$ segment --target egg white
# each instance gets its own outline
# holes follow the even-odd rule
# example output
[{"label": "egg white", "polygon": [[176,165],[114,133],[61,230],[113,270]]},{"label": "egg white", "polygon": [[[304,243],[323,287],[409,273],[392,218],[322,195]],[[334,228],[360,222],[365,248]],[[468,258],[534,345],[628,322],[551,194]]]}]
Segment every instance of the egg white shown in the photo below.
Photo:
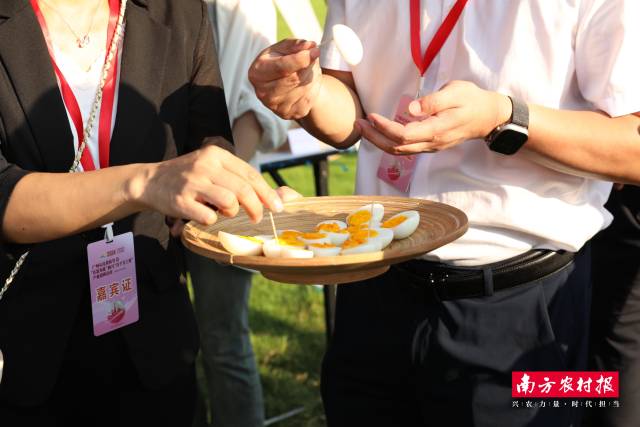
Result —
[{"label": "egg white", "polygon": [[266,257],[271,258],[280,258],[281,256],[283,245],[280,244],[279,240],[274,239],[267,241],[263,244],[263,252]]},{"label": "egg white", "polygon": [[[265,256],[269,258],[295,258],[299,256],[293,256],[291,251],[287,251],[287,256],[285,256],[285,248],[300,250],[305,250],[305,244],[299,241],[293,242],[281,239],[272,239],[264,243],[262,248]],[[299,257],[305,258],[304,255]]]},{"label": "egg white", "polygon": [[314,252],[310,250],[305,249],[292,246],[288,246],[284,245],[286,246],[282,246],[281,254],[280,254],[282,258],[288,258],[305,259],[314,258]]},{"label": "egg white", "polygon": [[371,229],[379,234],[374,238],[378,240],[379,240],[381,245],[381,249],[385,249],[392,241],[394,238],[394,234],[392,230],[379,227],[376,227]]},{"label": "egg white", "polygon": [[323,257],[336,256],[340,254],[342,248],[338,246],[324,247],[316,247],[313,245],[309,245],[308,250],[312,251],[316,257]]},{"label": "egg white", "polygon": [[[419,224],[420,220],[420,214],[416,211],[405,211],[394,215],[382,223],[382,228],[386,228],[392,230],[394,235],[394,240],[400,240],[408,237],[415,232]],[[390,226],[388,222],[392,220],[401,215],[407,217],[404,221],[394,226]]]},{"label": "egg white", "polygon": [[245,237],[240,236],[222,231],[218,231],[218,238],[223,247],[231,254],[241,256],[257,256],[262,254],[263,242],[255,242]]},{"label": "egg white", "polygon": [[347,255],[368,253],[380,251],[382,249],[380,240],[368,240],[358,245],[350,248],[345,249],[343,248],[340,255]]}]

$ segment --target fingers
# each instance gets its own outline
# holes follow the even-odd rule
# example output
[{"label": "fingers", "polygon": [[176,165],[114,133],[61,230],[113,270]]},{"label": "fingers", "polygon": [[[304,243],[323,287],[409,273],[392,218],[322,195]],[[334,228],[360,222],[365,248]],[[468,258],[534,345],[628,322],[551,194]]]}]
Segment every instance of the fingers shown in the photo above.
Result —
[{"label": "fingers", "polygon": [[413,122],[403,125],[399,123],[388,119],[378,114],[373,113],[368,115],[370,121],[376,129],[388,138],[399,144],[411,144],[421,142],[431,142],[436,140],[441,141],[450,139],[448,134],[461,125],[460,119],[454,110],[447,110],[436,115],[431,116],[423,120]]},{"label": "fingers", "polygon": [[298,199],[303,197],[301,194],[291,188],[287,186],[284,186],[277,188],[276,191],[283,202],[286,202]]},{"label": "fingers", "polygon": [[445,110],[459,106],[461,101],[458,95],[458,87],[459,85],[454,82],[453,83],[446,85],[440,90],[420,98],[410,103],[408,109],[410,114],[416,117],[435,115]]},{"label": "fingers", "polygon": [[[435,133],[434,129],[439,129],[439,125],[434,125],[440,118],[434,116],[424,121],[410,123],[405,126],[376,115],[374,124],[360,118],[356,123],[362,136],[384,151],[394,155],[407,155],[438,152],[456,145],[465,139],[462,127],[452,127]],[[456,123],[448,118],[442,122],[450,126]]]},{"label": "fingers", "polygon": [[260,98],[266,99],[267,97],[273,103],[278,103],[278,101],[290,92],[298,88],[307,86],[313,83],[314,75],[314,67],[310,66],[282,78],[261,83],[256,89],[256,95]]},{"label": "fingers", "polygon": [[[208,198],[212,192],[218,192],[220,188],[230,192],[235,200],[235,204],[226,209],[221,208],[220,205],[213,201],[209,201],[220,208],[224,216],[236,216],[240,205],[244,208],[248,216],[255,222],[259,222],[262,218],[263,209],[261,200],[258,197],[251,184],[237,175],[228,171],[218,171],[212,178],[212,183],[215,184],[213,188],[208,189]],[[234,202],[226,193],[223,197],[223,203],[228,203],[233,204]]]},{"label": "fingers", "polygon": [[301,51],[310,49],[316,47],[316,43],[312,41],[308,41],[303,39],[285,39],[267,48],[264,52],[270,53],[274,52],[281,55],[287,55],[296,53]]},{"label": "fingers", "polygon": [[[176,214],[181,217],[189,218],[199,223],[206,225],[213,225],[217,220],[217,215],[212,208],[194,199],[189,199],[185,198],[182,203],[177,203],[174,209],[177,209]],[[171,227],[172,230],[173,228],[178,221],[175,221]]]},{"label": "fingers", "polygon": [[358,119],[355,125],[358,129],[363,137],[375,145],[382,150],[390,154],[397,155],[410,154],[403,151],[403,146],[396,143],[374,128],[372,124],[367,121],[362,119]]},{"label": "fingers", "polygon": [[[227,171],[239,177],[246,182],[248,186],[243,186],[241,189],[247,200],[253,201],[253,195],[263,204],[271,210],[275,212],[281,212],[283,209],[282,201],[276,191],[265,181],[260,172],[240,159],[228,153],[225,155],[221,156],[221,164]],[[244,199],[239,199],[241,204],[246,208],[244,204]],[[262,210],[260,206],[260,215],[255,217],[260,219]]]},{"label": "fingers", "polygon": [[278,44],[271,47],[264,51],[253,64],[249,73],[250,80],[253,82],[265,82],[272,81],[284,78],[292,74],[310,67],[317,59],[320,55],[320,50],[311,42],[304,42],[291,48],[290,47],[284,48]]}]

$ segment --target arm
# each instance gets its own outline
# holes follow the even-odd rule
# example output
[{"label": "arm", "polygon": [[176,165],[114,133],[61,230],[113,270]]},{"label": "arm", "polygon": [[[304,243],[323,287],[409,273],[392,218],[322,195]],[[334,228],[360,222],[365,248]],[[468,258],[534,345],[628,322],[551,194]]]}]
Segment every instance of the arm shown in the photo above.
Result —
[{"label": "arm", "polygon": [[359,140],[360,135],[354,126],[355,120],[364,116],[363,109],[356,91],[352,74],[345,71],[323,70],[321,85],[321,89],[308,114],[298,121],[306,130],[317,138],[337,148],[348,148]]},{"label": "arm", "polygon": [[209,146],[169,161],[152,164],[136,164],[108,168],[90,172],[69,174],[33,173],[22,177],[14,187],[2,219],[2,236],[5,241],[17,243],[33,243],[55,239],[105,224],[146,209],[154,209],[172,217],[192,219],[205,224],[212,224],[217,218],[212,206],[217,207],[222,215],[232,216],[238,213],[241,204],[254,221],[260,221],[262,214],[262,203],[275,211],[282,210],[282,204],[277,194],[252,167],[220,148]]},{"label": "arm", "polygon": [[235,147],[235,154],[241,159],[248,162],[255,154],[259,146],[262,139],[262,128],[254,112],[252,111],[247,111],[235,120],[232,128],[233,138],[236,142]]},{"label": "arm", "polygon": [[640,184],[640,116],[636,114],[613,118],[603,113],[583,111],[561,111],[530,104],[530,138],[525,146],[532,159],[548,167],[567,173],[625,183]]},{"label": "arm", "polygon": [[[626,183],[640,183],[640,117],[632,115],[613,118],[603,113],[584,111],[561,111],[530,104],[530,116],[529,139],[525,146],[534,160],[548,167],[567,173]],[[511,103],[507,96],[481,89],[469,82],[456,81],[449,84],[439,91],[414,101],[410,106],[410,114],[423,119],[405,126],[374,113],[368,115],[369,120],[359,119],[356,125],[362,130],[363,136],[383,150],[394,155],[402,155],[442,151],[468,140],[484,145],[483,138],[497,126],[508,121],[511,115]]]},{"label": "arm", "polygon": [[318,62],[319,50],[313,42],[289,39],[280,42],[264,50],[255,60],[249,70],[249,79],[254,86],[258,97],[267,107],[284,119],[296,119],[308,131],[319,139],[338,148],[347,148],[355,143],[359,137],[359,133],[354,127],[354,120],[363,117],[363,110],[350,72],[321,70]]}]

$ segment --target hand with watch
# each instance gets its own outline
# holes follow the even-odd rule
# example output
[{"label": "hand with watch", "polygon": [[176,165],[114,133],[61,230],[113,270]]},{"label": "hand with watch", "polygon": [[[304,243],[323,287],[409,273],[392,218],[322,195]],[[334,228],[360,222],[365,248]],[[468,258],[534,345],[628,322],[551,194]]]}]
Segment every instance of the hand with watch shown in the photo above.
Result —
[{"label": "hand with watch", "polygon": [[388,119],[380,114],[372,113],[367,116],[368,120],[358,119],[355,124],[363,137],[386,152],[395,155],[407,155],[436,152],[448,149],[469,140],[485,141],[492,151],[506,155],[514,154],[525,144],[528,138],[529,113],[527,104],[519,100],[494,92],[482,89],[473,83],[465,81],[453,81],[444,86],[441,90],[415,100],[408,107],[408,114],[420,120],[404,124]]}]

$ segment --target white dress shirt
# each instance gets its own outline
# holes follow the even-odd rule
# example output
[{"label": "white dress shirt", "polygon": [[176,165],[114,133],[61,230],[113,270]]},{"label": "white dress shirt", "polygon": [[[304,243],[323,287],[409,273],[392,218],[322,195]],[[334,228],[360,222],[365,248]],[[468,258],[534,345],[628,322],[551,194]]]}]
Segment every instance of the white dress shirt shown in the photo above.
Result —
[{"label": "white dress shirt", "polygon": [[264,106],[257,98],[254,90],[248,79],[248,70],[255,57],[264,49],[274,43],[277,37],[277,18],[274,4],[269,0],[206,0],[213,27],[219,63],[230,120],[232,125],[237,118],[250,110],[254,113],[263,130],[262,139],[258,149],[264,152],[272,150],[286,142],[289,123],[281,119]]},{"label": "white dress shirt", "polygon": [[[637,52],[640,45],[640,1],[633,0],[470,0],[454,30],[426,74],[422,94],[431,93],[453,79],[470,81],[482,88],[517,97],[527,102],[558,109],[604,111],[613,117],[640,111],[640,60]],[[611,215],[603,208],[612,184],[555,171],[532,161],[524,149],[510,157],[491,152],[483,141],[473,140],[436,154],[420,154],[409,193],[405,194],[375,177],[382,151],[366,140],[360,145],[356,189],[359,194],[404,195],[446,203],[465,211],[470,221],[470,229],[462,238],[431,253],[426,258],[461,265],[479,265],[512,257],[535,247],[577,251],[595,234],[610,223]],[[409,1],[330,0],[326,29],[337,23],[349,25],[363,40],[364,58],[358,66],[351,67],[343,61],[332,42],[323,49],[320,62],[324,68],[352,72],[364,110],[392,118],[401,94],[416,94],[419,74],[411,56]],[[455,2],[422,0],[422,53]],[[332,33],[325,30],[325,39]]]}]

